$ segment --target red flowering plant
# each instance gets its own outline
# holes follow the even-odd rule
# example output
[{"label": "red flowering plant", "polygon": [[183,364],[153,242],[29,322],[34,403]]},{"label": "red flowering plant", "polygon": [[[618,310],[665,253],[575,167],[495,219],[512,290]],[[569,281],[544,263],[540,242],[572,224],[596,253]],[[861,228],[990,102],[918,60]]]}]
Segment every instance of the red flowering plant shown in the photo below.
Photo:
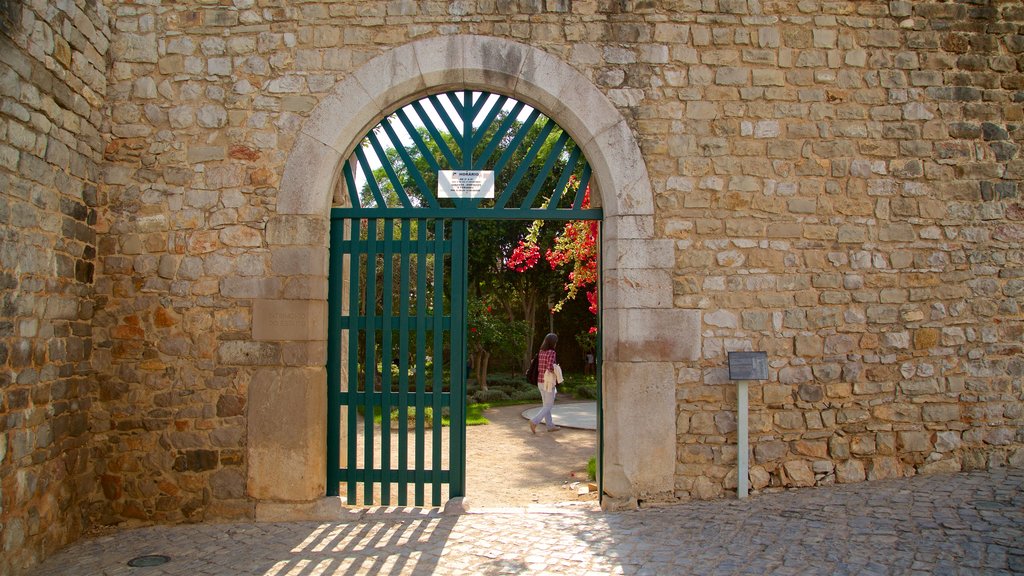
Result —
[{"label": "red flowering plant", "polygon": [[[567,302],[574,299],[581,290],[585,291],[590,307],[590,312],[596,315],[598,310],[597,284],[598,274],[598,221],[570,221],[565,224],[560,232],[555,236],[553,248],[547,249],[543,255],[553,271],[559,268],[571,268],[566,276],[565,295],[551,307],[552,313],[559,312]],[[512,251],[506,262],[507,268],[521,273],[533,268],[540,260],[539,234],[544,222],[539,219],[532,223],[524,237]],[[585,191],[582,205],[585,209],[590,207],[590,186]],[[591,327],[588,333],[596,333],[596,327]]]}]

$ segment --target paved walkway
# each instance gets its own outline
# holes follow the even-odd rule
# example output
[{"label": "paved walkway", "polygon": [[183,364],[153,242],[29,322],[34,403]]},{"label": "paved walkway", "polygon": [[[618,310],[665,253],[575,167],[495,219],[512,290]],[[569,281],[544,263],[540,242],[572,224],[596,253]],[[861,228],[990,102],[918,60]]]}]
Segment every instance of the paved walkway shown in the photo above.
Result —
[{"label": "paved walkway", "polygon": [[[810,489],[756,496],[745,502],[733,500],[698,502],[619,513],[604,513],[578,508],[445,515],[434,511],[368,511],[353,523],[285,523],[164,526],[130,530],[81,542],[48,560],[33,575],[91,576],[220,575],[299,576],[354,574],[842,574],[1024,574],[1024,470],[999,470]],[[131,568],[125,563],[141,554],[166,554],[172,561],[159,567]]]},{"label": "paved walkway", "polygon": [[[552,419],[556,426],[587,430],[597,430],[597,411],[596,402],[580,402],[560,403],[556,402],[552,410]],[[521,416],[525,419],[532,419],[543,407],[537,406],[524,411]]]}]

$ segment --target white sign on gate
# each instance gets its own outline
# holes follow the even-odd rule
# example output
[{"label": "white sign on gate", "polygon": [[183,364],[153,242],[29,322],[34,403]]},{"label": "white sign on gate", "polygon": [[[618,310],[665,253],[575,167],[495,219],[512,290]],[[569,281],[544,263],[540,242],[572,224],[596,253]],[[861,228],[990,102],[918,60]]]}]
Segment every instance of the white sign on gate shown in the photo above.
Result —
[{"label": "white sign on gate", "polygon": [[438,174],[438,198],[472,199],[485,198],[494,198],[494,172],[490,170],[440,170]]}]

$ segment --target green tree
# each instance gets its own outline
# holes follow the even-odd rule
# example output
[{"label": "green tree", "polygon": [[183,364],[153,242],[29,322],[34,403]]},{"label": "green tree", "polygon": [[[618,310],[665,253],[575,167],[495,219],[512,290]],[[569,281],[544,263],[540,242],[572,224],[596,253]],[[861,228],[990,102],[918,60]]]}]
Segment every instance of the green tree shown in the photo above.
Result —
[{"label": "green tree", "polygon": [[487,380],[489,361],[493,350],[500,350],[519,355],[526,346],[526,323],[522,320],[510,318],[490,303],[477,297],[470,297],[468,305],[468,332],[469,352],[473,360],[473,365],[478,385],[484,390],[488,389]]}]

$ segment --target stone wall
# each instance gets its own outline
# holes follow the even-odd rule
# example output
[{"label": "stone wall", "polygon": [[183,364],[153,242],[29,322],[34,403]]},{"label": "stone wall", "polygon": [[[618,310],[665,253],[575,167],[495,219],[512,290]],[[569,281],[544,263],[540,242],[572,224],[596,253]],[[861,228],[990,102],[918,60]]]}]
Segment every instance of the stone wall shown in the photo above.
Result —
[{"label": "stone wall", "polygon": [[[7,33],[19,49],[0,51],[0,61],[21,75],[16,85],[3,80],[1,175],[27,190],[3,208],[24,216],[51,253],[53,273],[5,273],[5,307],[24,306],[20,293],[47,291],[81,298],[46,298],[3,329],[0,342],[8,348],[4,403],[9,426],[6,468],[18,457],[18,470],[69,462],[67,476],[95,478],[87,513],[97,523],[132,519],[167,522],[254,516],[247,414],[272,423],[275,410],[250,404],[251,391],[322,376],[323,343],[255,338],[253,313],[265,300],[324,300],[327,215],[277,209],[285,164],[314,108],[371,58],[413,41],[461,33],[497,37],[532,45],[569,64],[600,89],[626,119],[640,145],[655,195],[655,214],[643,237],[674,244],[673,258],[655,258],[673,292],[656,305],[701,315],[698,333],[677,336],[699,342],[700,358],[629,367],[630,338],[644,339],[637,326],[617,326],[603,337],[625,352],[604,382],[616,399],[637,373],[675,380],[647,384],[677,397],[675,428],[656,432],[678,438],[674,486],[647,492],[623,484],[635,499],[718,498],[735,486],[735,395],[724,370],[727,350],[768,350],[772,379],[751,387],[751,485],[758,490],[1024,463],[1021,398],[1024,272],[1021,143],[1024,100],[1024,9],[1013,1],[945,2],[694,0],[512,0],[287,2],[272,0],[226,2],[105,2],[111,18],[109,66],[96,68],[106,50],[104,7],[82,1],[90,17],[68,16],[63,27],[82,31],[67,47],[41,23],[55,20],[18,16]],[[75,418],[88,411],[93,450],[88,465],[75,449],[88,435],[74,417],[68,451],[39,445],[38,429],[10,416],[80,397]],[[17,477],[4,469],[4,515],[17,514],[29,534],[32,510],[20,499],[6,512]],[[89,238],[88,213],[96,205],[99,243],[55,238],[59,231]],[[94,296],[88,278],[93,244],[98,252]],[[33,354],[15,353],[15,342],[37,342]],[[89,186],[97,162],[103,169],[99,192]],[[59,189],[66,204],[35,191]],[[100,105],[107,145],[98,143]],[[24,401],[7,389],[32,391]],[[96,375],[90,379],[90,335]]]},{"label": "stone wall", "polygon": [[106,151],[104,188],[110,198],[102,220],[110,226],[100,245],[103,306],[95,322],[96,335],[113,356],[103,383],[104,410],[93,412],[108,519],[127,517],[171,521],[252,514],[245,492],[248,385],[323,364],[322,350],[300,343],[254,341],[252,303],[267,298],[323,298],[323,261],[292,258],[273,244],[326,244],[323,219],[274,215],[283,164],[307,115],[337,83],[373,56],[414,40],[439,34],[468,33],[504,37],[536,46],[568,62],[602,89],[635,129],[656,191],[655,236],[675,240],[674,306],[702,311],[702,359],[676,363],[678,457],[673,498],[718,497],[735,485],[735,397],[723,370],[726,350],[765,349],[772,359],[771,381],[752,388],[752,484],[756,489],[853,481],[993,465],[1021,459],[1021,236],[1020,176],[1022,11],[1016,3],[687,1],[265,2],[239,0],[230,5],[109,3],[117,23],[109,78],[112,139]]},{"label": "stone wall", "polygon": [[703,309],[703,362],[679,367],[677,496],[714,498],[735,485],[735,393],[723,365],[727,350],[768,350],[772,379],[751,389],[751,484],[755,489],[858,481],[1022,463],[1022,296],[1024,289],[1020,184],[1024,169],[1020,151],[1024,69],[1024,11],[1018,2],[765,3],[787,16],[763,20],[748,2],[720,2],[718,6],[731,14],[700,18],[686,26],[655,26],[654,37],[681,39],[669,53],[687,64],[677,77],[664,76],[663,89],[680,100],[651,106],[637,125],[651,140],[645,152],[665,167],[656,178],[660,232],[678,239],[675,306]]},{"label": "stone wall", "polygon": [[106,93],[105,59],[110,32],[107,11],[95,2],[9,2],[0,3],[0,288],[0,574],[16,574],[79,536],[88,523],[85,502],[94,485],[89,453],[88,414],[94,405],[92,322],[97,241],[98,169],[104,144],[102,110]]}]

